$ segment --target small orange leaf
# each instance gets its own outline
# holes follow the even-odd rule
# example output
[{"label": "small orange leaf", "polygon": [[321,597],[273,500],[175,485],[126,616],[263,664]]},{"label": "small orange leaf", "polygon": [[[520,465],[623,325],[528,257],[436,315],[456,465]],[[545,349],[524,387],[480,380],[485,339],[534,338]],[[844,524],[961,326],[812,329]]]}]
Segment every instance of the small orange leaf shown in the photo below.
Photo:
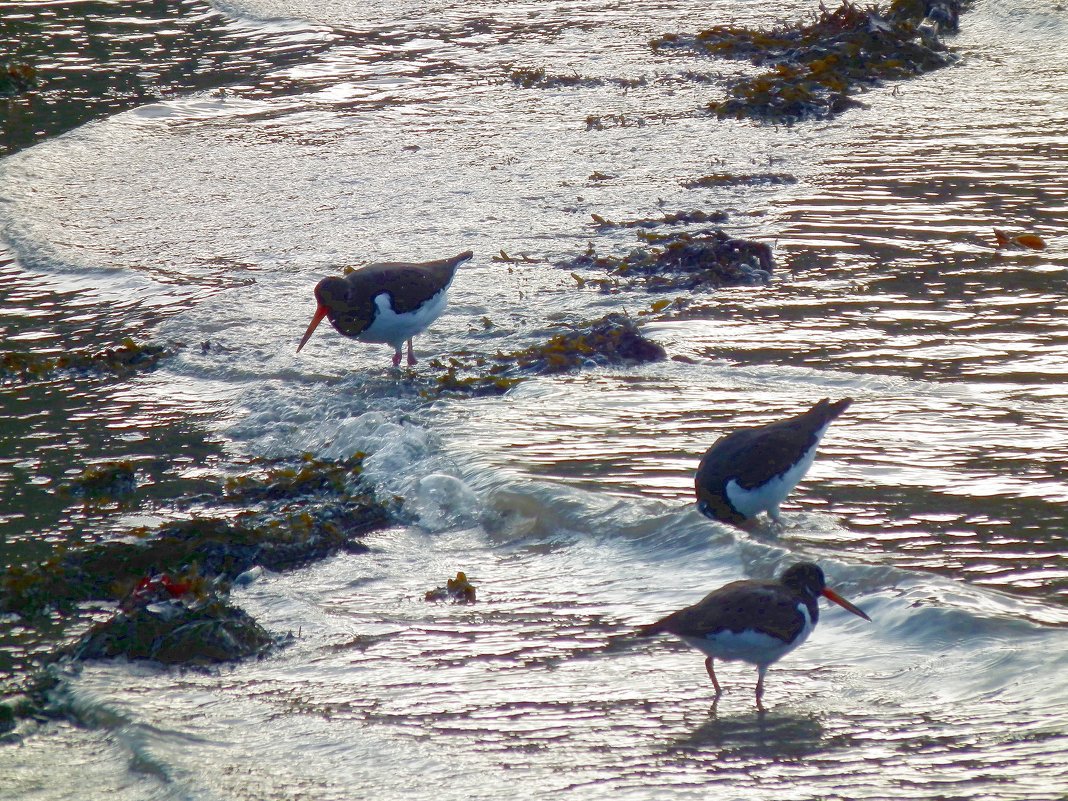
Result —
[{"label": "small orange leaf", "polygon": [[997,248],[1005,247],[1014,245],[1035,250],[1041,250],[1045,249],[1046,245],[1045,241],[1037,235],[1027,233],[1012,237],[1002,229],[994,228],[993,230],[997,244]]}]

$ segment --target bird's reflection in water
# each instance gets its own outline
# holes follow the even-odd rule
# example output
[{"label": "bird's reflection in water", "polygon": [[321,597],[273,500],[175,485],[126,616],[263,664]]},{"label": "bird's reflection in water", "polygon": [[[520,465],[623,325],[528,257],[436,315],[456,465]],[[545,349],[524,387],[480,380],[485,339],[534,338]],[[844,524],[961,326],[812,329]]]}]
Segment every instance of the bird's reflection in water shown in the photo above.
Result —
[{"label": "bird's reflection in water", "polygon": [[741,714],[721,717],[714,702],[709,713],[691,733],[667,743],[665,749],[668,754],[689,754],[712,751],[716,752],[718,757],[785,759],[799,758],[840,746],[839,737],[827,739],[822,725],[815,714],[752,710]]}]

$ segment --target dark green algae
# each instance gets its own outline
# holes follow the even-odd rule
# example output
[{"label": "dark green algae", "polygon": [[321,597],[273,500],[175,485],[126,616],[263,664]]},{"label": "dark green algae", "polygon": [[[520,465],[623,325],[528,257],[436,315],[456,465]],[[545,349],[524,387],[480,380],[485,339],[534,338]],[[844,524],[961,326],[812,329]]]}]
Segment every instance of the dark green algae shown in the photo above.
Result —
[{"label": "dark green algae", "polygon": [[861,6],[845,0],[834,10],[821,6],[820,13],[809,23],[758,31],[734,25],[718,25],[694,35],[667,34],[650,42],[655,51],[685,49],[716,57],[747,60],[766,70],[756,75],[740,77],[728,82],[726,99],[710,103],[708,109],[718,116],[790,124],[809,119],[827,119],[860,104],[854,97],[859,91],[891,81],[920,75],[953,63],[955,57],[942,41],[940,33],[957,31],[960,13],[971,4],[966,0],[894,0],[887,6]]}]

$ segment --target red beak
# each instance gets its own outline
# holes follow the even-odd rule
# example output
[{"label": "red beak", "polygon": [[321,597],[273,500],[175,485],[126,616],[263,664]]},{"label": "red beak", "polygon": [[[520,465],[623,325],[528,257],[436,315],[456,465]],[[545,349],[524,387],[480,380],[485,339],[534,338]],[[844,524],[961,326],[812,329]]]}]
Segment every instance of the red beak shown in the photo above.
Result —
[{"label": "red beak", "polygon": [[845,599],[837,593],[829,588],[825,588],[821,594],[828,599],[844,608],[848,611],[871,622],[871,618],[859,608]]},{"label": "red beak", "polygon": [[327,314],[328,310],[325,306],[319,305],[311,322],[305,332],[298,346],[297,350],[298,354],[310,338],[316,328]]}]

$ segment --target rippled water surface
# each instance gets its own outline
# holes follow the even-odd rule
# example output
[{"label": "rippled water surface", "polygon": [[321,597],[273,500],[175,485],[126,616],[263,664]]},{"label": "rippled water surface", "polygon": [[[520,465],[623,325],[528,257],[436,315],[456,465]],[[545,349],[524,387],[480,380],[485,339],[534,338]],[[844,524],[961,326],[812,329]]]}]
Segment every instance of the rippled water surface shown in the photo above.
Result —
[{"label": "rippled water surface", "polygon": [[[367,454],[366,475],[383,495],[402,498],[405,524],[369,538],[370,554],[335,558],[237,590],[235,600],[272,632],[293,631],[295,643],[265,659],[204,673],[104,661],[70,674],[55,699],[73,721],[40,722],[16,746],[0,747],[0,787],[16,798],[242,799],[463,798],[500,794],[589,798],[1057,798],[1067,793],[1068,455],[1068,234],[1068,10],[1042,1],[979,0],[962,18],[955,66],[861,94],[864,106],[833,120],[786,127],[717,120],[702,110],[745,65],[648,48],[652,37],[728,22],[767,25],[812,14],[811,2],[611,3],[279,3],[0,3],[5,47],[39,54],[40,92],[12,101],[5,142],[11,152],[0,163],[4,348],[48,354],[147,336],[179,348],[157,371],[126,378],[83,376],[4,384],[0,475],[0,556],[10,565],[182,513],[166,500],[210,467],[259,456]],[[769,670],[765,716],[753,709],[754,669],[733,663],[719,673],[728,690],[715,706],[699,655],[665,639],[630,641],[627,632],[740,576],[768,577],[799,557],[818,559],[835,587],[870,613],[873,624],[827,607],[810,642]],[[641,244],[632,229],[602,229],[590,215],[626,221],[691,210],[728,212],[727,232],[773,243],[777,268],[770,285],[651,295],[636,287],[601,292],[557,264],[588,249],[620,255]],[[827,434],[812,471],[784,507],[784,523],[741,532],[704,520],[692,507],[692,475],[701,452],[727,429],[793,415],[820,398],[847,396],[856,401]],[[470,248],[477,254],[455,279],[447,313],[415,343],[424,364],[409,376],[388,370],[388,351],[320,331],[298,356],[294,348],[313,310],[310,288],[322,275],[372,260],[436,258]],[[434,355],[518,349],[544,340],[555,327],[625,310],[673,357],[662,363],[530,379],[502,397],[422,401]],[[57,485],[88,462],[131,457],[143,482],[129,503],[100,508],[64,500]],[[71,634],[58,619],[34,633],[13,617],[0,620],[5,672]],[[468,572],[480,596],[472,607],[428,605],[422,595],[459,570]],[[994,251],[992,226],[1042,235],[1043,252]],[[524,88],[509,78],[519,68],[586,79],[578,87]],[[712,174],[785,176],[786,180],[694,188],[694,179]]]}]

